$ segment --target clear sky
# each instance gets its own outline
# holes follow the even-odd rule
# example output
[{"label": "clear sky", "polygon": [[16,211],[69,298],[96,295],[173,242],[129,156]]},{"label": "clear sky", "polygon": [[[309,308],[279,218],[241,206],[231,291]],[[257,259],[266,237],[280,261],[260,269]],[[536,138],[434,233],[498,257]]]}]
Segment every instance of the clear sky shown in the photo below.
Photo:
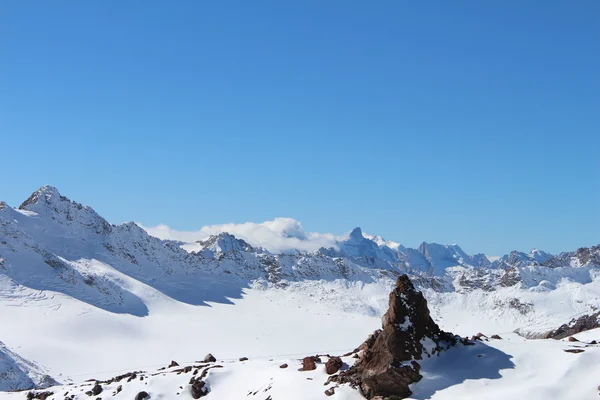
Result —
[{"label": "clear sky", "polygon": [[555,252],[600,243],[600,4],[597,0],[565,1],[182,1],[131,1],[2,1],[0,9],[0,198],[15,206],[42,184],[52,184],[68,197],[91,206],[113,223],[135,220],[148,226],[163,223],[180,230],[197,229],[206,224],[268,220],[284,216],[299,219],[308,231],[343,233],[356,226],[412,247],[423,241],[460,244],[466,251],[497,254],[536,247]]}]

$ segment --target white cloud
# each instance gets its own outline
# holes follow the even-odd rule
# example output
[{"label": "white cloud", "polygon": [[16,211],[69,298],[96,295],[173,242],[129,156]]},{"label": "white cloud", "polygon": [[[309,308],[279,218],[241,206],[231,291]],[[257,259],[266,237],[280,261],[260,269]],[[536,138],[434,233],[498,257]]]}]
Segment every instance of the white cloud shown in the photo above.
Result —
[{"label": "white cloud", "polygon": [[292,218],[275,218],[274,220],[257,223],[250,222],[239,224],[235,223],[205,226],[197,231],[178,231],[163,224],[152,227],[148,227],[138,224],[151,235],[163,239],[175,240],[190,243],[205,239],[211,235],[227,232],[247,242],[254,247],[262,247],[273,253],[279,253],[294,250],[313,251],[323,247],[327,248],[332,247],[337,248],[337,240],[343,240],[348,236],[338,236],[328,233],[306,232],[299,221]]}]

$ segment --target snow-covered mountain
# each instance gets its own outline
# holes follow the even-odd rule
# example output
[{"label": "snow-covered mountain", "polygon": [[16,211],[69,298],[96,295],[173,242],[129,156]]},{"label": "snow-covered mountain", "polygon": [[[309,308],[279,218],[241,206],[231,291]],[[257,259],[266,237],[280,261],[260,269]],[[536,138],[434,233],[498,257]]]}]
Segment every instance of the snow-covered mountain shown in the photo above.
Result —
[{"label": "snow-covered mountain", "polygon": [[0,391],[5,391],[24,390],[36,388],[43,389],[58,384],[55,380],[48,375],[38,366],[34,363],[24,359],[16,353],[8,348],[4,343],[0,342]]},{"label": "snow-covered mountain", "polygon": [[147,305],[122,282],[132,279],[150,286],[175,299],[190,304],[203,304],[207,301],[225,301],[226,297],[240,298],[242,287],[261,282],[274,286],[309,280],[347,280],[369,282],[408,271],[423,287],[432,288],[441,293],[479,289],[490,291],[513,286],[540,291],[553,290],[562,279],[569,279],[581,283],[592,282],[600,262],[600,246],[552,256],[542,251],[534,250],[528,254],[514,251],[491,263],[484,254],[467,255],[457,244],[445,245],[423,242],[417,250],[391,243],[379,237],[367,237],[356,227],[345,240],[338,241],[337,247],[308,252],[299,251],[274,254],[260,247],[254,247],[228,233],[220,233],[191,244],[157,239],[132,222],[113,226],[88,206],[84,206],[61,195],[55,187],[45,186],[35,192],[16,209],[3,203],[0,207],[0,277],[8,282],[39,290],[56,291],[112,312],[146,315]]},{"label": "snow-covered mountain", "polygon": [[[230,358],[251,350],[258,356],[316,351],[314,343],[323,343],[323,349],[348,349],[375,327],[387,304],[388,294],[397,276],[406,272],[427,298],[432,315],[442,328],[461,334],[488,331],[503,333],[518,329],[525,334],[552,330],[577,317],[595,312],[600,305],[600,245],[553,256],[537,249],[529,253],[512,252],[491,263],[484,254],[467,255],[459,246],[424,243],[415,250],[376,236],[366,235],[357,227],[347,237],[335,239],[332,246],[312,251],[272,252],[222,231],[200,241],[186,242],[158,239],[135,223],[112,225],[92,209],[62,196],[56,188],[44,186],[16,208],[0,202],[0,339],[23,357],[49,367],[55,377],[62,372],[66,378],[113,370],[115,363],[121,368],[152,365],[174,356],[184,359],[191,347],[220,352]],[[91,368],[81,371],[81,360],[93,360]],[[304,332],[289,343],[290,329]],[[164,349],[165,339],[173,344]],[[237,333],[243,326],[244,336]]]}]

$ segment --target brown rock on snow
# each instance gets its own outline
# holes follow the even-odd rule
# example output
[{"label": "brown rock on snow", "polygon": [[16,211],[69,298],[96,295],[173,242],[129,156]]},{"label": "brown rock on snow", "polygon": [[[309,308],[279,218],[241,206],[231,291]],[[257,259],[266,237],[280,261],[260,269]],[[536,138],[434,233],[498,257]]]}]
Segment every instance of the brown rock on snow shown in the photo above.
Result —
[{"label": "brown rock on snow", "polygon": [[168,367],[169,368],[175,367],[180,365],[175,361],[172,360]]},{"label": "brown rock on snow", "polygon": [[313,356],[307,356],[309,357],[305,357],[302,361],[302,366],[301,371],[307,371],[314,370],[316,369],[316,365],[317,359],[320,363],[320,358]]},{"label": "brown rock on snow", "polygon": [[499,335],[495,334],[490,337],[493,339],[502,340],[502,339]]},{"label": "brown rock on snow", "polygon": [[327,361],[325,365],[326,373],[330,375],[334,374],[334,373],[338,372],[343,365],[343,362],[340,357],[332,357]]},{"label": "brown rock on snow", "polygon": [[284,363],[285,364],[281,364],[280,367],[280,368],[284,369],[288,367],[288,364]]},{"label": "brown rock on snow", "polygon": [[246,357],[243,357],[239,358],[240,363],[241,362],[246,361],[249,359]]},{"label": "brown rock on snow", "polygon": [[[364,352],[352,368],[331,378],[331,381],[350,384],[358,388],[367,399],[372,399],[377,396],[386,397],[405,398],[411,394],[408,385],[421,380],[420,367],[416,360],[422,359],[422,354],[435,355],[455,344],[458,340],[454,335],[441,331],[430,316],[426,301],[421,292],[416,290],[407,275],[402,275],[397,280],[395,289],[390,293],[388,310],[382,319],[382,329],[374,332],[359,348]],[[423,348],[423,338],[433,345],[427,348]]]},{"label": "brown rock on snow", "polygon": [[203,360],[203,362],[216,362],[216,358],[210,353],[208,354],[207,354]]},{"label": "brown rock on snow", "polygon": [[571,342],[579,342],[579,340],[572,336],[568,338],[568,341]]},{"label": "brown rock on snow", "polygon": [[331,395],[335,394],[335,388],[333,387],[331,388],[324,391],[324,392],[326,396],[333,396]]}]

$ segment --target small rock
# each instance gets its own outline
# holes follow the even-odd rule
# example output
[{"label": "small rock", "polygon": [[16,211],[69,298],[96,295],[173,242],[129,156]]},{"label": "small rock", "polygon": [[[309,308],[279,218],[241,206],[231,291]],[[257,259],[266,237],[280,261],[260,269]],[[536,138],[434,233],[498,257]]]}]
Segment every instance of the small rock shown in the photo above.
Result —
[{"label": "small rock", "polygon": [[582,349],[566,349],[563,351],[570,353],[575,353],[575,354],[584,352],[584,350]]},{"label": "small rock", "polygon": [[335,392],[335,391],[334,387],[331,388],[324,391],[324,392],[326,396],[332,396]]},{"label": "small rock", "polygon": [[572,336],[568,338],[568,341],[571,342],[579,342],[579,340]]},{"label": "small rock", "polygon": [[239,358],[240,363],[241,362],[246,361],[249,359],[246,357],[243,357]]},{"label": "small rock", "polygon": [[592,340],[592,341],[588,343],[594,345],[597,344],[597,341],[595,340]]},{"label": "small rock", "polygon": [[148,398],[149,396],[148,392],[142,391],[136,395],[135,400],[144,400]]},{"label": "small rock", "polygon": [[211,354],[207,354],[203,360],[203,362],[215,362],[217,361],[215,357]]},{"label": "small rock", "polygon": [[500,335],[495,334],[490,337],[493,339],[502,340],[502,337],[498,336]]},{"label": "small rock", "polygon": [[281,364],[280,367],[281,368],[283,369],[288,367],[288,364],[284,363],[285,364]]},{"label": "small rock", "polygon": [[334,373],[338,372],[343,365],[343,362],[340,357],[332,357],[327,361],[325,365],[326,373],[330,375],[334,374]]},{"label": "small rock", "polygon": [[171,361],[171,362],[168,367],[169,368],[175,367],[180,365],[175,361]]},{"label": "small rock", "polygon": [[120,386],[117,386],[116,391],[118,393],[122,391],[122,385],[118,385]]}]

